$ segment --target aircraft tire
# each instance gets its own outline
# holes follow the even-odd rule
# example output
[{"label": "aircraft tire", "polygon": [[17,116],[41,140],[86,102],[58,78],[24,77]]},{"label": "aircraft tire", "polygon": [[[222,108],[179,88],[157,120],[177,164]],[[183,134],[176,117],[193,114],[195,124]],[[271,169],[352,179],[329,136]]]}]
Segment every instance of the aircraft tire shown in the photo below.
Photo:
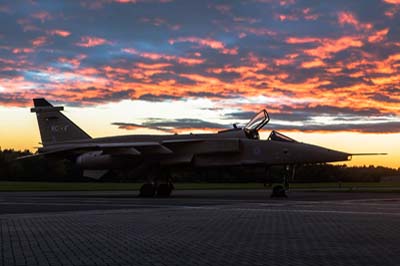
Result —
[{"label": "aircraft tire", "polygon": [[287,198],[286,192],[284,186],[282,185],[277,185],[273,187],[272,191],[271,198],[283,198],[281,197]]},{"label": "aircraft tire", "polygon": [[140,193],[139,196],[142,197],[154,197],[154,196],[156,192],[156,188],[154,184],[146,183],[145,185],[144,183],[140,189]]},{"label": "aircraft tire", "polygon": [[157,188],[157,196],[160,197],[169,197],[171,195],[172,189],[172,185],[168,183],[164,184],[159,184]]}]

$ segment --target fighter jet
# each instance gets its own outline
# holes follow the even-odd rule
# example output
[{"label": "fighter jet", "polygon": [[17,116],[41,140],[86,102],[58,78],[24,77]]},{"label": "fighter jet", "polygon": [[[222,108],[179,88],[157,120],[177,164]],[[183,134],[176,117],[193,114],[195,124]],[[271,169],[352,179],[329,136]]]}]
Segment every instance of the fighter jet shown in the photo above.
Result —
[{"label": "fighter jet", "polygon": [[213,134],[134,135],[93,138],[71,121],[62,112],[64,108],[60,106],[54,106],[43,98],[36,98],[31,112],[36,113],[42,144],[37,153],[29,157],[43,156],[53,158],[69,159],[75,162],[83,171],[83,175],[90,178],[99,179],[112,169],[131,169],[148,173],[148,181],[141,186],[140,195],[145,197],[162,196],[169,196],[174,187],[168,171],[174,167],[188,166],[197,168],[206,167],[259,166],[268,168],[277,165],[282,165],[286,171],[283,177],[283,185],[277,186],[273,189],[273,196],[285,195],[289,177],[294,175],[295,166],[303,164],[345,161],[350,160],[353,154],[299,142],[274,130],[270,134],[267,140],[260,139],[259,131],[271,120],[266,110],[262,110],[256,115],[243,127],[236,126]]}]

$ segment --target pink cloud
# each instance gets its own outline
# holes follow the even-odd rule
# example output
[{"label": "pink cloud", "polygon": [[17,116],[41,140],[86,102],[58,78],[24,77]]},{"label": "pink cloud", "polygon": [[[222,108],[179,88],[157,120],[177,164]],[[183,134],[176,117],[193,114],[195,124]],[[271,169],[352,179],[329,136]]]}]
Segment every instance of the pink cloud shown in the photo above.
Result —
[{"label": "pink cloud", "polygon": [[216,5],[212,5],[208,7],[212,7],[219,11],[222,14],[230,14],[231,10],[231,6],[226,4],[214,4]]},{"label": "pink cloud", "polygon": [[61,63],[65,63],[70,65],[76,68],[78,68],[80,65],[82,60],[86,58],[87,56],[83,54],[81,54],[73,58],[62,57],[58,58],[58,61]]},{"label": "pink cloud", "polygon": [[41,29],[34,24],[33,24],[31,20],[29,19],[23,18],[25,19],[18,19],[17,22],[23,29],[24,32],[34,31],[38,31]]},{"label": "pink cloud", "polygon": [[65,30],[55,29],[56,30],[52,30],[48,32],[52,35],[57,35],[63,37],[67,37],[71,35],[71,33],[70,32]]},{"label": "pink cloud", "polygon": [[52,17],[48,12],[44,11],[40,11],[40,12],[35,13],[30,16],[41,21],[42,23],[46,21],[47,20],[51,20],[52,18]]},{"label": "pink cloud", "polygon": [[180,56],[170,55],[158,53],[140,52],[133,48],[124,48],[126,49],[121,49],[125,52],[131,54],[137,55],[144,58],[152,60],[161,60],[161,59],[169,61],[175,61],[181,64],[188,65],[196,65],[204,63],[205,59],[196,58],[178,57]]},{"label": "pink cloud", "polygon": [[82,38],[81,36],[81,41],[75,44],[78,46],[85,47],[92,47],[107,44],[109,43],[106,39],[97,37],[89,36],[83,36]]},{"label": "pink cloud", "polygon": [[208,47],[219,51],[224,54],[227,54],[234,55],[238,54],[238,49],[236,48],[226,48],[224,43],[219,41],[207,38],[191,37],[180,37],[180,38],[168,40],[170,41],[168,42],[172,45],[178,42],[189,42],[196,43],[201,47]]},{"label": "pink cloud", "polygon": [[31,41],[33,42],[31,42],[34,47],[37,47],[42,46],[46,44],[48,40],[47,37],[43,36],[39,36],[41,37],[38,37],[33,40]]},{"label": "pink cloud", "polygon": [[315,20],[319,18],[319,14],[314,14],[312,13],[310,8],[306,8],[302,10],[303,16],[304,14],[304,19],[309,20]]},{"label": "pink cloud", "polygon": [[249,33],[253,34],[257,36],[276,36],[277,34],[277,33],[267,28],[260,28],[243,26],[242,26],[235,27],[236,30],[245,33],[246,35]]},{"label": "pink cloud", "polygon": [[2,4],[0,6],[0,12],[2,13],[6,13],[10,14],[11,12],[11,10],[9,6]]},{"label": "pink cloud", "polygon": [[172,24],[167,21],[167,20],[160,18],[144,18],[140,19],[141,22],[148,23],[158,27],[161,26],[165,26],[172,30],[179,30],[181,27],[181,25],[177,24]]},{"label": "pink cloud", "polygon": [[12,53],[16,54],[25,53],[30,53],[34,52],[34,49],[30,48],[14,48],[12,51]]}]

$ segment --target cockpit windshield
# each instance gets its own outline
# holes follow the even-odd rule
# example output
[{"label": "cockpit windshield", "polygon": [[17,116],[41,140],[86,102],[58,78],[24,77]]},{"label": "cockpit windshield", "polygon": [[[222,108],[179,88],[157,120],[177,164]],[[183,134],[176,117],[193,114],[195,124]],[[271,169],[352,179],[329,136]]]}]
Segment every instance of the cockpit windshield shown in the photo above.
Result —
[{"label": "cockpit windshield", "polygon": [[266,110],[265,109],[261,111],[256,115],[246,124],[245,129],[247,131],[257,131],[261,129],[262,127],[268,123],[270,119],[268,114]]},{"label": "cockpit windshield", "polygon": [[291,143],[297,142],[297,141],[274,130],[273,130],[270,135],[268,139],[269,140],[276,141],[289,142],[293,142]]}]

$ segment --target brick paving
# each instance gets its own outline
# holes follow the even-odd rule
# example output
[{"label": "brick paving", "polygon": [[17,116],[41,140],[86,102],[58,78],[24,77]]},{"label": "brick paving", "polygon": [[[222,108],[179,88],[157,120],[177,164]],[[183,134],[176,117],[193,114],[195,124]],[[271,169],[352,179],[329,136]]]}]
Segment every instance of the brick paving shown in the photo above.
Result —
[{"label": "brick paving", "polygon": [[[92,210],[85,210],[30,213],[26,210],[17,214],[0,214],[1,265],[199,265],[335,265],[339,266],[364,265],[400,265],[400,196],[399,199],[371,201],[333,201],[327,202],[277,201],[264,200],[247,202],[243,201],[206,201],[195,204],[197,199],[169,199],[161,204],[162,199],[143,200],[134,198],[126,199],[84,200],[74,199],[73,204],[93,204]],[[51,204],[63,202],[63,198],[51,198],[45,199],[23,198],[18,200],[3,198],[3,204]],[[97,209],[103,204],[111,205],[110,209]],[[72,204],[71,200],[66,200],[65,205]]]}]

